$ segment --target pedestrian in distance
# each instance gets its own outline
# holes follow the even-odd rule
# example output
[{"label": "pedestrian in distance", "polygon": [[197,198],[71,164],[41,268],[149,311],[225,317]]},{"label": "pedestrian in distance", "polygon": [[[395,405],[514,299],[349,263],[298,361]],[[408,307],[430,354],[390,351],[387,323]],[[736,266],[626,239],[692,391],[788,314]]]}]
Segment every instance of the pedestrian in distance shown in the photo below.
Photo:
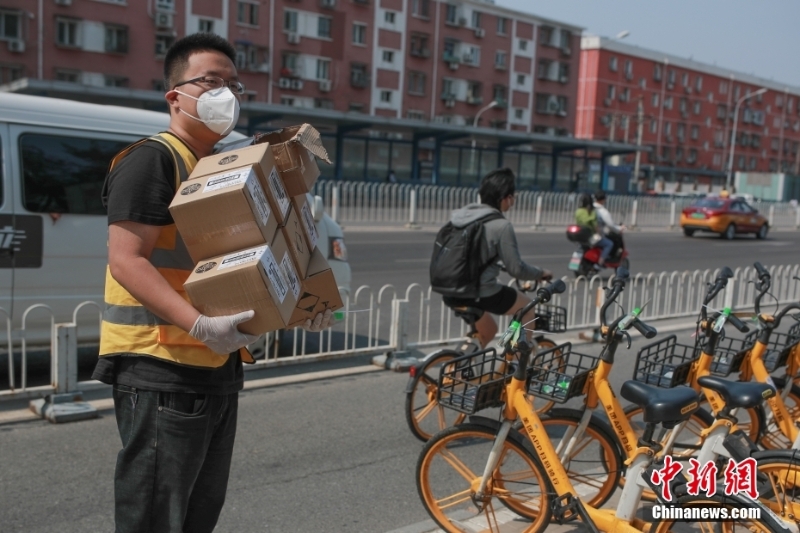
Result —
[{"label": "pedestrian in distance", "polygon": [[[477,294],[467,297],[444,296],[443,301],[449,308],[474,307],[485,311],[475,324],[481,344],[484,348],[497,335],[497,325],[490,313],[501,315],[512,315],[531,301],[527,296],[513,288],[499,283],[498,278],[500,272],[499,259],[509,275],[523,282],[552,279],[552,272],[526,263],[521,258],[513,226],[504,216],[515,205],[515,175],[510,168],[501,168],[491,172],[482,179],[479,190],[480,203],[473,203],[452,212],[451,222],[457,228],[462,228],[484,219],[478,257],[467,260],[479,260],[481,265],[486,265],[479,275]],[[535,318],[532,311],[522,319],[525,324]]]},{"label": "pedestrian in distance", "polygon": [[389,183],[397,183],[397,181],[395,173],[393,170],[389,170],[386,181]]},{"label": "pedestrian in distance", "polygon": [[[237,124],[243,85],[239,82],[235,64],[235,50],[227,40],[210,33],[198,33],[179,39],[168,51],[164,60],[165,96],[170,112],[169,130],[127,147],[113,158],[102,192],[109,222],[108,245],[109,251],[99,357],[93,377],[112,386],[116,418],[122,446],[117,458],[114,483],[116,533],[204,533],[213,531],[225,500],[236,431],[239,392],[243,387],[242,360],[250,356],[243,348],[258,339],[240,332],[237,326],[255,316],[252,310],[229,316],[204,317],[187,300],[182,286],[194,266],[167,209],[180,183],[186,180],[199,159],[212,154],[215,145],[232,131]],[[318,332],[330,325],[330,310],[306,322],[305,329]]]}]

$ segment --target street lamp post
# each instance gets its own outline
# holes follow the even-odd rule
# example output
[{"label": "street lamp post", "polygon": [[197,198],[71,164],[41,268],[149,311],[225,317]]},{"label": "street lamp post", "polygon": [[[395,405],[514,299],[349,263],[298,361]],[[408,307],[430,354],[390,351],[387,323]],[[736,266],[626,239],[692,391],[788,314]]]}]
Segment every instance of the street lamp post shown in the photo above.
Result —
[{"label": "street lamp post", "polygon": [[[481,114],[487,110],[497,106],[498,104],[497,100],[493,100],[487,105],[479,110],[473,120],[473,128],[476,128]],[[471,144],[470,169],[474,169],[474,160],[475,156],[476,140],[473,133]]]},{"label": "street lamp post", "polygon": [[730,149],[728,168],[728,173],[726,181],[726,189],[730,192],[732,185],[732,179],[734,155],[736,143],[736,133],[738,120],[739,106],[746,100],[755,96],[757,96],[767,92],[767,88],[762,88],[751,94],[746,95],[737,100],[735,107]]}]

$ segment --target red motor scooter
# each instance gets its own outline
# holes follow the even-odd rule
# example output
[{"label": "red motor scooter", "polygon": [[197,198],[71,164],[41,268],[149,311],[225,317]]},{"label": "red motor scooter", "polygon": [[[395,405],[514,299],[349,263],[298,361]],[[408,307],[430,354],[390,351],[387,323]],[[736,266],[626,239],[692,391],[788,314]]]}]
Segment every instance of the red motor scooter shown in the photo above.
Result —
[{"label": "red motor scooter", "polygon": [[[581,276],[591,277],[600,271],[594,266],[599,262],[602,249],[598,246],[590,244],[590,240],[593,233],[590,228],[571,224],[567,229],[567,240],[579,244],[579,248],[572,255],[568,267],[574,273],[576,277]],[[625,247],[621,234],[608,235],[615,245],[605,263],[605,267],[616,270],[620,266],[629,270],[628,252]]]}]

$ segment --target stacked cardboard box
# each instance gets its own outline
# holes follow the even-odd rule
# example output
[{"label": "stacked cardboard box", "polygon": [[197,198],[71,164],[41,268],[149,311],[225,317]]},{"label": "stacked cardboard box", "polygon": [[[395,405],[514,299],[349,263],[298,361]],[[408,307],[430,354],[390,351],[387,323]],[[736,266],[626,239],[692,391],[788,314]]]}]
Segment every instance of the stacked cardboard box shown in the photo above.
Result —
[{"label": "stacked cardboard box", "polygon": [[238,327],[244,333],[257,334],[300,325],[320,312],[339,309],[342,304],[332,271],[317,247],[318,234],[306,196],[320,174],[314,156],[330,162],[316,130],[305,124],[256,137],[254,144],[200,159],[186,183],[182,184],[170,206],[170,211],[189,254],[197,264],[184,285],[188,297],[198,310],[208,316],[220,316],[253,309],[256,316]]}]

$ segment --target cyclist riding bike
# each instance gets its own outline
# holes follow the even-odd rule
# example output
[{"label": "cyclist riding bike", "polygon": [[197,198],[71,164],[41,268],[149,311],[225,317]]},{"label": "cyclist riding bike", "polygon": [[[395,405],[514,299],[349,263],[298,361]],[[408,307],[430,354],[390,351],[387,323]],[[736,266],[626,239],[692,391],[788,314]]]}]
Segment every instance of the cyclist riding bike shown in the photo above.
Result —
[{"label": "cyclist riding bike", "polygon": [[[525,263],[520,256],[514,229],[510,221],[501,216],[485,222],[479,250],[480,265],[489,265],[481,272],[477,298],[442,297],[444,304],[453,309],[469,307],[484,311],[474,324],[482,347],[486,347],[496,335],[498,330],[495,320],[489,313],[500,315],[512,315],[532,300],[521,292],[498,282],[500,270],[497,260],[501,261],[505,270],[510,276],[519,280],[550,280],[553,272]],[[494,214],[505,214],[515,205],[515,175],[510,168],[501,168],[491,172],[482,179],[479,191],[481,203],[470,204],[452,212],[451,223],[457,227],[465,227],[473,222]],[[532,309],[523,319],[523,324],[533,321],[535,317]],[[528,330],[528,340],[531,336]],[[529,330],[535,329],[530,325]]]}]

